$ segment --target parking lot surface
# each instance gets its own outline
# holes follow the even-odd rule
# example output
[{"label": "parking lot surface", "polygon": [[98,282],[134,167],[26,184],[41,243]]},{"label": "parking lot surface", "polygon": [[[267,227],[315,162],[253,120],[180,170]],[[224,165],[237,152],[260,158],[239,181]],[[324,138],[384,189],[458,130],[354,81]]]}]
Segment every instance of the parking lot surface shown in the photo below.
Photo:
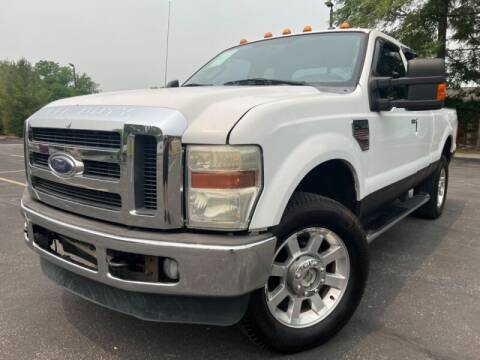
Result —
[{"label": "parking lot surface", "polygon": [[368,286],[363,300],[352,320],[334,339],[324,346],[297,355],[279,356],[249,342],[236,327],[225,328],[144,322],[103,308],[69,294],[46,279],[40,271],[38,257],[23,244],[23,221],[19,213],[19,200],[24,189],[23,150],[21,143],[0,142],[0,359],[261,359],[279,358],[286,359],[456,359],[480,359],[480,162],[455,160],[451,167],[449,195],[443,217],[435,222],[410,217],[391,229],[371,245],[371,268]]}]

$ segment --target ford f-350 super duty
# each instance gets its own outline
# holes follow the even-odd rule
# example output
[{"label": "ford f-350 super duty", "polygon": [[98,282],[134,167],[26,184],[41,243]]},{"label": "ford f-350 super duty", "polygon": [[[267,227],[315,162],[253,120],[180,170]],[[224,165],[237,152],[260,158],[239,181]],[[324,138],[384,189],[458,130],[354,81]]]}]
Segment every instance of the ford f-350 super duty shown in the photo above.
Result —
[{"label": "ford f-350 super duty", "polygon": [[224,51],[204,66],[179,87],[174,81],[165,89],[109,93],[66,99],[51,103],[27,119],[25,126],[25,154],[28,185],[20,204],[25,223],[25,242],[40,255],[42,271],[52,280],[73,293],[108,308],[146,320],[228,326],[241,322],[249,334],[279,352],[296,352],[325,342],[345,325],[359,304],[368,278],[368,243],[412,212],[429,220],[441,216],[447,196],[449,163],[456,147],[456,111],[445,108],[445,62],[440,59],[417,59],[412,49],[376,30],[353,29],[307,32],[247,42]]}]

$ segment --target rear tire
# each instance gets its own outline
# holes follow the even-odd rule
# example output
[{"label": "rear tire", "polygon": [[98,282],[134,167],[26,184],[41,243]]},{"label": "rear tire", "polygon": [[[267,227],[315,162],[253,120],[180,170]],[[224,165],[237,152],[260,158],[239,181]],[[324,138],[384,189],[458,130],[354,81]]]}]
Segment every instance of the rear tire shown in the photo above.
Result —
[{"label": "rear tire", "polygon": [[[298,192],[294,194],[279,225],[273,231],[278,240],[277,251],[272,269],[272,273],[265,287],[252,293],[248,309],[243,324],[251,338],[257,343],[261,342],[277,352],[292,353],[302,351],[319,345],[330,339],[348,322],[358,305],[364,292],[368,274],[368,251],[364,232],[356,217],[346,208],[336,201],[314,194]],[[280,301],[279,294],[285,297]]]},{"label": "rear tire", "polygon": [[416,193],[426,193],[431,196],[429,201],[415,212],[415,215],[423,218],[432,219],[437,219],[442,215],[447,196],[449,171],[449,163],[446,157],[443,155],[439,162],[438,168],[419,186],[415,190]]}]

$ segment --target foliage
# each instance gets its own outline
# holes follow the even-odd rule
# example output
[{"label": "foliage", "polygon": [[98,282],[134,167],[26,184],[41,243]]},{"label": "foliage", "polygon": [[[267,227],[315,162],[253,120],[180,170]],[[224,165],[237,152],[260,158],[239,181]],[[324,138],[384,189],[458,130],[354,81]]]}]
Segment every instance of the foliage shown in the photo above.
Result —
[{"label": "foliage", "polygon": [[336,23],[347,19],[356,27],[372,27],[383,31],[393,36],[412,48],[422,57],[439,57],[446,58],[449,68],[449,80],[451,85],[457,87],[463,84],[480,85],[480,0],[338,0],[338,8],[335,12]]},{"label": "foliage", "polygon": [[94,93],[98,91],[98,85],[89,77],[85,74],[76,77],[75,81],[72,69],[51,61],[40,61],[34,65],[30,64],[27,60],[23,59],[16,62],[0,61],[0,133],[22,135],[24,120],[49,102],[63,98]]},{"label": "foliage", "polygon": [[464,131],[469,132],[474,132],[478,131],[479,121],[479,117],[478,110],[480,107],[480,99],[470,96],[464,93],[462,97],[461,95],[455,97],[451,97],[447,99],[446,106],[456,109],[459,119],[461,119]]},{"label": "foliage", "polygon": [[[338,0],[337,4],[338,8],[335,12],[335,19],[338,24],[347,18],[354,27],[367,27],[376,28],[398,39],[415,50],[422,57],[438,57],[445,58],[447,63],[449,76],[449,86],[455,88],[466,86],[477,86],[480,91],[480,0]],[[476,97],[469,97],[458,91],[456,96],[448,99],[447,106],[456,108],[459,120],[464,129],[473,129],[480,119],[478,113],[480,106],[479,93]]]}]

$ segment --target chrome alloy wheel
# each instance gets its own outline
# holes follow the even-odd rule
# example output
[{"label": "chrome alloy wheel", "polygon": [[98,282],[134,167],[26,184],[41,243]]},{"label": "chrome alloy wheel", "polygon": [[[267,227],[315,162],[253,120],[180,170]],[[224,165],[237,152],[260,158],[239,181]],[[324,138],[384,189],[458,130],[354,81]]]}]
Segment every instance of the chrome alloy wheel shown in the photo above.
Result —
[{"label": "chrome alloy wheel", "polygon": [[437,203],[437,208],[441,208],[445,200],[446,186],[447,177],[445,168],[444,167],[441,169],[438,186]]},{"label": "chrome alloy wheel", "polygon": [[347,249],[341,238],[333,232],[324,228],[315,227],[302,230],[292,235],[280,246],[275,255],[270,276],[265,287],[267,305],[269,310],[276,320],[287,326],[295,328],[307,327],[320,322],[324,319],[334,310],[341,300],[346,290],[350,273],[350,262]]}]

